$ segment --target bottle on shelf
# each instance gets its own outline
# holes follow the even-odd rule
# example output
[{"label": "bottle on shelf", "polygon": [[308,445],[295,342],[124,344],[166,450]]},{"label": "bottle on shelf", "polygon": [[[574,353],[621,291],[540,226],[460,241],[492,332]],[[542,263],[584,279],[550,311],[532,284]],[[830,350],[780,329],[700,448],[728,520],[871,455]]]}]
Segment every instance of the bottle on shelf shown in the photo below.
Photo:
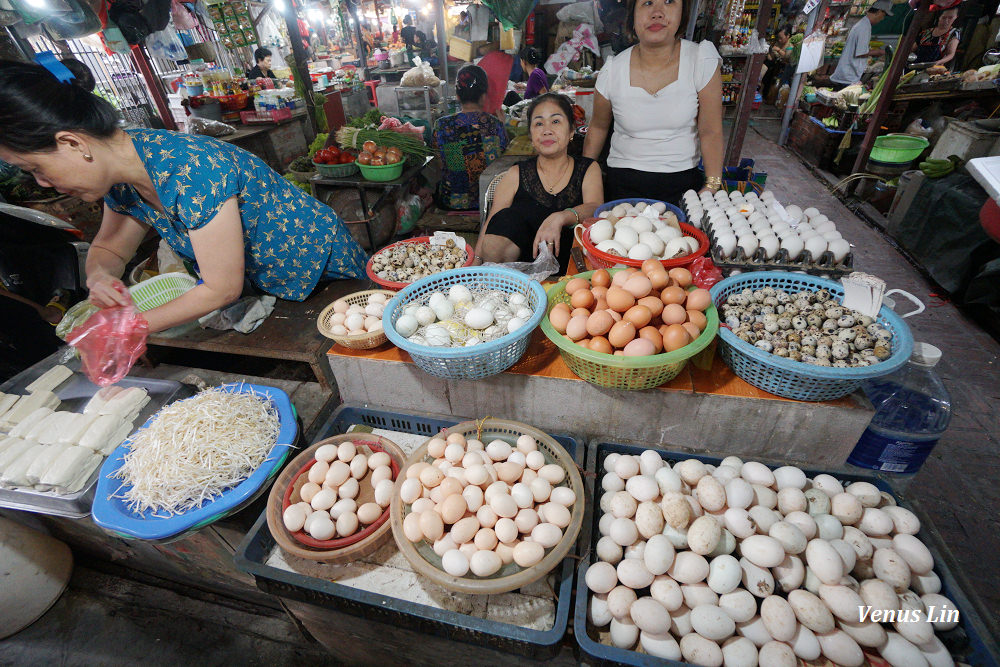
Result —
[{"label": "bottle on shelf", "polygon": [[951,416],[951,400],[949,392],[934,370],[941,357],[941,350],[929,344],[915,343],[910,360],[898,372],[866,383],[865,390],[876,410],[871,422],[847,459],[849,465],[876,471],[899,488],[905,488],[926,460],[948,426]]}]

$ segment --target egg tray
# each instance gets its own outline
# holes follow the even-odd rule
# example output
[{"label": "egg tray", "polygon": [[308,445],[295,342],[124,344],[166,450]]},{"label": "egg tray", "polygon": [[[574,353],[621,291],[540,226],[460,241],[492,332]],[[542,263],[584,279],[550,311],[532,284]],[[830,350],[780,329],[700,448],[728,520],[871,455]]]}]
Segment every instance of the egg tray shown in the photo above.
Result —
[{"label": "egg tray", "polygon": [[733,271],[804,271],[812,275],[839,278],[854,271],[853,266],[854,256],[853,251],[849,252],[840,263],[836,262],[832,252],[824,251],[819,258],[814,260],[810,252],[803,249],[798,260],[793,261],[788,258],[788,251],[782,248],[769,261],[760,247],[752,256],[747,257],[743,249],[738,246],[733,257],[723,258],[720,254],[714,231],[710,225],[706,225],[708,219],[706,214],[699,222],[702,232],[708,236],[710,244],[709,255],[714,265],[725,273]]},{"label": "egg tray", "polygon": [[417,572],[451,591],[476,594],[498,594],[521,588],[544,576],[560,562],[571,549],[576,540],[583,521],[585,490],[576,464],[563,448],[549,435],[529,425],[507,420],[487,418],[482,420],[463,422],[440,432],[440,436],[445,437],[451,433],[460,433],[469,438],[475,437],[488,445],[488,440],[501,439],[513,445],[521,435],[528,434],[537,441],[539,451],[543,453],[546,464],[554,463],[560,465],[566,472],[565,485],[573,490],[578,500],[571,509],[570,522],[559,542],[547,550],[541,561],[533,566],[524,569],[514,563],[506,564],[496,573],[488,577],[478,577],[471,574],[461,577],[452,576],[441,569],[441,557],[436,554],[426,540],[416,543],[409,542],[403,531],[403,520],[409,513],[409,507],[400,500],[400,487],[405,478],[405,469],[416,462],[433,460],[427,454],[426,442],[408,458],[403,468],[404,474],[398,477],[390,509],[393,536],[400,551]]},{"label": "egg tray", "polygon": [[[270,565],[268,561],[277,544],[267,524],[266,513],[262,513],[236,550],[234,561],[238,568],[254,577],[258,588],[267,594],[341,612],[377,625],[388,633],[397,628],[432,635],[434,642],[440,642],[439,638],[539,660],[551,659],[560,653],[570,617],[573,577],[577,550],[573,549],[554,572],[555,616],[552,627],[547,630],[538,630],[446,610],[377,594],[324,579],[307,576]],[[458,419],[449,416],[395,412],[363,406],[345,404],[339,407],[318,431],[318,437],[345,432],[353,425],[430,436],[457,423]],[[583,466],[584,443],[571,436],[551,434],[552,438],[570,454],[576,466]],[[590,503],[584,502],[581,506],[586,509]]]},{"label": "egg tray", "polygon": [[[579,650],[588,657],[587,665],[632,665],[642,667],[682,666],[690,664],[658,658],[640,651],[617,648],[611,645],[607,628],[598,629],[590,622],[588,612],[591,594],[584,578],[589,566],[596,561],[596,542],[600,535],[598,525],[601,515],[599,490],[604,471],[604,460],[611,453],[638,455],[648,449],[653,449],[670,465],[692,457],[717,467],[726,455],[706,455],[668,451],[658,447],[598,441],[589,443],[586,468],[589,497],[580,543],[581,559],[577,572],[574,611],[574,634]],[[865,481],[892,495],[898,504],[914,512],[922,524],[917,536],[929,549],[934,558],[934,570],[942,581],[941,594],[953,601],[961,614],[961,624],[948,632],[936,631],[936,635],[953,655],[956,662],[963,662],[975,667],[1000,666],[1000,646],[983,620],[987,615],[981,600],[971,599],[963,592],[975,590],[957,568],[957,561],[920,506],[904,499],[883,479],[860,471],[849,473],[802,468],[808,477],[826,473],[843,482]],[[790,463],[754,458],[773,469]],[[876,661],[868,660],[869,664],[881,664]],[[866,654],[871,655],[872,649],[866,649]]]}]

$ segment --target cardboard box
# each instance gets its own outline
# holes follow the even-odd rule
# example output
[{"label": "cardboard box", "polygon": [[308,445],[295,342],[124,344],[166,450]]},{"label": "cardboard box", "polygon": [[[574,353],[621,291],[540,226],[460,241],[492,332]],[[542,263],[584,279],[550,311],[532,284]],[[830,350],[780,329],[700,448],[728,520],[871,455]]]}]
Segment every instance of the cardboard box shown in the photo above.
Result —
[{"label": "cardboard box", "polygon": [[477,56],[478,47],[485,43],[480,41],[474,42],[456,36],[452,36],[449,42],[449,54],[454,57],[470,62]]}]

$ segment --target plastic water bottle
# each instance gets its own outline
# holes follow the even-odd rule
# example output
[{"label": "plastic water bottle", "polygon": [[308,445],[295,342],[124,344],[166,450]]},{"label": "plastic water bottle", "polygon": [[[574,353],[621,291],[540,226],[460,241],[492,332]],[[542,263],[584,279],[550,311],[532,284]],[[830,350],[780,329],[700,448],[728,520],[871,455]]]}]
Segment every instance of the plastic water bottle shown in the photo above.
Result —
[{"label": "plastic water bottle", "polygon": [[940,349],[925,343],[915,343],[911,357],[907,364],[897,372],[868,383],[864,389],[877,411],[847,460],[848,464],[889,474],[884,475],[900,487],[906,486],[925,461],[947,427],[951,417],[951,399],[948,391],[934,370],[941,357]]}]

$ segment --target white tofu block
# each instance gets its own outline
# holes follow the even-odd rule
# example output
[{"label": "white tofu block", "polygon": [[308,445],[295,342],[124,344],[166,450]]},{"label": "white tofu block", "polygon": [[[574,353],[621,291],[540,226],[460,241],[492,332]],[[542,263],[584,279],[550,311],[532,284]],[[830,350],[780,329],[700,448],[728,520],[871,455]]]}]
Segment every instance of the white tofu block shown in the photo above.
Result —
[{"label": "white tofu block", "polygon": [[118,416],[124,418],[135,410],[140,409],[149,401],[148,393],[145,389],[138,387],[131,387],[122,391],[113,397],[100,409],[99,413],[103,415],[113,414]]},{"label": "white tofu block", "polygon": [[56,459],[42,475],[39,481],[40,484],[52,487],[61,487],[66,488],[70,486],[87,466],[93,466],[94,458],[99,463],[103,458],[86,448],[77,446],[70,446]]},{"label": "white tofu block", "polygon": [[5,441],[6,445],[2,452],[0,452],[0,473],[17,458],[35,443],[21,439],[12,438]]},{"label": "white tofu block", "polygon": [[20,396],[13,394],[0,394],[0,421],[2,421],[2,416],[14,406],[19,400]]},{"label": "white tofu block", "polygon": [[43,451],[37,455],[32,463],[27,469],[25,476],[26,484],[32,486],[38,484],[42,475],[55,460],[58,456],[62,454],[69,445],[60,445],[47,445]]},{"label": "white tofu block", "polygon": [[44,420],[45,428],[37,437],[28,439],[33,439],[42,444],[51,445],[58,444],[60,437],[65,431],[70,423],[75,419],[76,413],[64,411],[57,411]]},{"label": "white tofu block", "polygon": [[79,446],[95,451],[99,451],[103,449],[123,425],[122,419],[116,415],[100,415],[79,440]]},{"label": "white tofu block", "polygon": [[68,494],[75,493],[81,490],[96,468],[100,466],[103,461],[103,457],[99,456],[94,456],[85,459],[79,468],[75,478],[65,485],[55,487],[55,491],[64,494]]},{"label": "white tofu block", "polygon": [[60,399],[50,391],[42,390],[21,397],[18,401],[15,406],[2,416],[2,420],[11,426],[16,426],[18,423],[40,407],[48,407],[54,410],[60,403]]},{"label": "white tofu block", "polygon": [[24,439],[32,429],[44,419],[53,413],[53,409],[46,407],[42,407],[34,411],[9,431],[9,436]]},{"label": "white tofu block", "polygon": [[67,380],[74,374],[69,368],[63,365],[57,365],[47,371],[37,379],[30,384],[26,388],[29,393],[42,390],[47,391],[51,391]]},{"label": "white tofu block", "polygon": [[79,441],[89,428],[100,416],[95,413],[87,414],[79,413],[74,416],[73,420],[69,422],[60,436],[59,442],[63,444],[78,444]]},{"label": "white tofu block", "polygon": [[100,413],[101,408],[112,398],[119,393],[123,391],[123,388],[115,385],[101,389],[97,392],[86,405],[83,412],[86,414],[93,413]]},{"label": "white tofu block", "polygon": [[127,439],[132,430],[132,423],[124,423],[118,430],[108,441],[106,445],[99,450],[99,453],[104,456],[108,456]]},{"label": "white tofu block", "polygon": [[28,486],[26,474],[28,469],[34,461],[48,446],[35,443],[31,443],[27,449],[9,465],[5,467],[0,477],[0,484],[9,487],[21,487]]}]

